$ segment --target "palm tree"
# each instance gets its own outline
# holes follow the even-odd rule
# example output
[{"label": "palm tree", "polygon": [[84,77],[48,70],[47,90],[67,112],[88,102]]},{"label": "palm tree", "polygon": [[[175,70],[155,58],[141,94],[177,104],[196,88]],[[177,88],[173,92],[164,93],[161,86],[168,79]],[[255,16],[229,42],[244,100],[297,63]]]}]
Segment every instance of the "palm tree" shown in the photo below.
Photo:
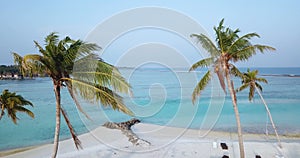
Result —
[{"label": "palm tree", "polygon": [[[24,58],[25,64],[34,65],[40,69],[34,69],[33,71],[41,74],[45,73],[49,75],[53,82],[55,96],[56,98],[56,124],[54,140],[54,151],[52,157],[56,157],[57,153],[59,140],[60,122],[61,113],[62,114],[67,124],[77,149],[81,148],[81,144],[73,128],[65,110],[61,107],[61,88],[66,87],[77,108],[89,119],[88,115],[83,110],[75,95],[77,94],[83,98],[91,102],[99,102],[104,106],[110,106],[114,109],[119,110],[127,114],[134,115],[124,104],[121,96],[116,93],[118,92],[130,94],[130,86],[121,75],[119,71],[113,66],[107,63],[106,63],[93,53],[93,52],[101,49],[96,44],[86,43],[80,40],[72,40],[69,36],[59,41],[59,36],[53,32],[48,35],[45,39],[45,47],[43,48],[38,42],[34,41],[35,44],[41,54],[33,54],[25,55]],[[32,71],[30,67],[26,71]],[[73,67],[76,69],[74,72]]]},{"label": "palm tree", "polygon": [[282,147],[281,144],[277,131],[275,124],[274,124],[272,116],[268,107],[261,93],[262,91],[262,87],[258,82],[268,83],[266,79],[264,78],[257,78],[258,70],[256,70],[250,71],[248,68],[247,73],[243,73],[241,77],[242,79],[242,85],[235,91],[239,92],[247,88],[249,88],[249,101],[252,101],[254,96],[255,90],[259,95],[260,97],[263,102],[269,118],[276,135],[280,149]]},{"label": "palm tree", "polygon": [[23,106],[28,105],[33,106],[33,104],[29,101],[23,98],[21,95],[17,95],[16,93],[9,92],[9,90],[5,89],[0,96],[0,106],[1,108],[0,121],[5,114],[5,109],[9,118],[10,117],[14,124],[17,124],[17,120],[19,120],[19,119],[16,114],[18,112],[24,112],[31,117],[34,118],[34,114],[29,110],[23,107]]},{"label": "palm tree", "polygon": [[232,63],[239,61],[246,61],[258,51],[262,53],[266,50],[276,50],[269,46],[256,44],[252,45],[249,40],[254,37],[259,37],[259,35],[255,33],[249,33],[239,37],[238,33],[241,31],[239,29],[233,30],[229,28],[223,27],[224,19],[222,19],[217,27],[213,27],[216,34],[216,45],[210,38],[203,34],[192,34],[191,37],[195,37],[199,41],[202,46],[210,55],[210,57],[201,60],[192,65],[189,71],[195,70],[197,68],[207,67],[211,67],[213,69],[209,69],[198,83],[194,89],[192,96],[192,100],[194,104],[196,99],[208,84],[212,77],[212,73],[216,73],[218,77],[221,86],[226,94],[226,88],[225,79],[226,79],[232,102],[237,124],[238,134],[240,153],[240,157],[244,158],[244,147],[243,143],[242,130],[241,126],[239,113],[237,105],[236,95],[231,78],[231,74],[235,74],[239,72],[238,70]]},{"label": "palm tree", "polygon": [[21,56],[18,54],[14,52],[12,52],[13,58],[14,58],[14,62],[17,66],[18,67],[21,78],[22,79],[24,78],[26,69],[26,66],[22,56]]},{"label": "palm tree", "polygon": [[34,74],[34,72],[39,72],[43,70],[43,65],[40,64],[32,61],[33,62],[26,62],[24,58],[25,57],[23,57],[17,53],[16,52],[12,52],[13,58],[14,58],[14,62],[18,68],[22,80],[24,77],[25,76],[30,76],[28,77],[32,78]]}]

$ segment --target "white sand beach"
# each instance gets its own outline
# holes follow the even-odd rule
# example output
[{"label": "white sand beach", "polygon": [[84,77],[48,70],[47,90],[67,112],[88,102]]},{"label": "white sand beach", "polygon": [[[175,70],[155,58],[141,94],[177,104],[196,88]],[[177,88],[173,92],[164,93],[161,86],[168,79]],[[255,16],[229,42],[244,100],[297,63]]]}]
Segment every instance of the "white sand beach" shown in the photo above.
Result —
[{"label": "white sand beach", "polygon": [[[212,131],[208,133],[204,131],[171,127],[167,127],[149,124],[140,123],[133,126],[132,130],[142,139],[151,143],[151,145],[143,144],[142,143],[138,146],[133,146],[126,136],[119,130],[115,129],[109,129],[104,127],[100,127],[88,133],[79,136],[82,143],[83,149],[77,151],[71,138],[60,142],[58,154],[58,158],[87,158],[85,157],[94,158],[111,158],[138,158],[142,157],[151,158],[193,157],[210,158],[219,158],[225,155],[231,157],[238,158],[239,152],[238,144],[236,135],[232,133],[218,132]],[[264,135],[244,134],[245,144],[245,149],[246,157],[253,158],[257,154],[264,158],[293,158],[300,157],[300,139],[289,137],[282,138],[282,144],[283,148],[279,148],[274,137]],[[52,144],[46,144],[13,154],[5,156],[7,158],[46,158],[50,157],[53,149]],[[228,150],[223,150],[220,145],[221,141],[228,145]]]}]

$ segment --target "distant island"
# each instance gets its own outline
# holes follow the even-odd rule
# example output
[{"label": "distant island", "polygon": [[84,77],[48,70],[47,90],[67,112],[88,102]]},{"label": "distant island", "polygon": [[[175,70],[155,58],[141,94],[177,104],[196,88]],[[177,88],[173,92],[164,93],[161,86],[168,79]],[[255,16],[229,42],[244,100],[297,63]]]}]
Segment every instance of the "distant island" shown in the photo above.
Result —
[{"label": "distant island", "polygon": [[290,74],[263,74],[260,76],[270,76],[283,77],[300,77],[300,75]]},{"label": "distant island", "polygon": [[20,74],[19,71],[18,66],[14,65],[0,65],[0,78],[1,80],[8,79],[21,79],[21,76],[18,74]]},{"label": "distant island", "polygon": [[[16,65],[0,65],[0,80],[20,80],[29,78],[32,79],[34,77],[38,77],[41,75],[35,74],[32,76],[23,76],[20,72],[19,67]],[[46,75],[42,76],[45,77],[46,77]]]}]

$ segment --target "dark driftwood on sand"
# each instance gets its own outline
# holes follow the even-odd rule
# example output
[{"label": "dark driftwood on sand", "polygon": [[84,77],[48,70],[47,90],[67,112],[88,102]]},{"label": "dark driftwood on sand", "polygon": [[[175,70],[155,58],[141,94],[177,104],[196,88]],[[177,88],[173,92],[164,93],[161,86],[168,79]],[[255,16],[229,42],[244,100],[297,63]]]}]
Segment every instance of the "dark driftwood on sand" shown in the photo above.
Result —
[{"label": "dark driftwood on sand", "polygon": [[104,126],[111,129],[118,129],[122,131],[122,133],[128,137],[130,142],[134,145],[139,146],[141,145],[144,146],[146,145],[147,146],[151,145],[151,143],[145,140],[141,139],[131,130],[131,126],[133,126],[135,124],[140,123],[140,120],[134,118],[134,119],[129,120],[129,121],[117,123],[113,122],[107,122],[102,126]]}]

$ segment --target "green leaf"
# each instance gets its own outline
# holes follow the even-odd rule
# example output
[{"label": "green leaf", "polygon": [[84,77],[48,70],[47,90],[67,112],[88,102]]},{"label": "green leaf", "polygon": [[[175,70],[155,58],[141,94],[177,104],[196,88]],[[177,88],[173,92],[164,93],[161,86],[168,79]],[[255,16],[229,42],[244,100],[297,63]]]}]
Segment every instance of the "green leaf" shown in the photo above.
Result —
[{"label": "green leaf", "polygon": [[130,115],[134,115],[133,114],[124,104],[121,96],[114,92],[110,89],[106,87],[104,87],[98,84],[84,81],[77,80],[69,78],[62,78],[62,80],[64,80],[72,82],[73,88],[74,91],[86,100],[91,102],[92,103],[100,102],[103,106],[111,106],[114,110],[118,110]]},{"label": "green leaf", "polygon": [[207,71],[206,73],[198,83],[194,89],[193,93],[192,94],[192,100],[193,104],[194,104],[198,96],[200,96],[200,94],[205,88],[208,84],[211,79],[211,76],[210,71]]},{"label": "green leaf", "polygon": [[24,106],[28,105],[33,106],[33,104],[29,101],[25,99],[20,95],[15,94],[17,93],[11,92],[10,92],[6,89],[5,89],[0,96],[1,114],[0,119],[5,114],[4,111],[5,109],[7,112],[8,117],[10,117],[13,122],[13,123],[17,124],[18,117],[17,117],[16,113],[19,112],[23,112],[30,116],[30,117],[34,118],[34,114],[29,110],[23,107]]},{"label": "green leaf", "polygon": [[217,48],[214,43],[210,40],[210,38],[203,34],[197,35],[199,34],[192,34],[191,37],[196,37],[201,44],[203,48],[209,52],[212,57],[219,55],[219,52]]},{"label": "green leaf", "polygon": [[192,67],[188,70],[191,71],[192,71],[198,68],[198,67],[202,67],[200,68],[205,67],[209,67],[213,62],[213,57],[209,57],[211,58],[207,58],[199,61],[192,65]]}]

